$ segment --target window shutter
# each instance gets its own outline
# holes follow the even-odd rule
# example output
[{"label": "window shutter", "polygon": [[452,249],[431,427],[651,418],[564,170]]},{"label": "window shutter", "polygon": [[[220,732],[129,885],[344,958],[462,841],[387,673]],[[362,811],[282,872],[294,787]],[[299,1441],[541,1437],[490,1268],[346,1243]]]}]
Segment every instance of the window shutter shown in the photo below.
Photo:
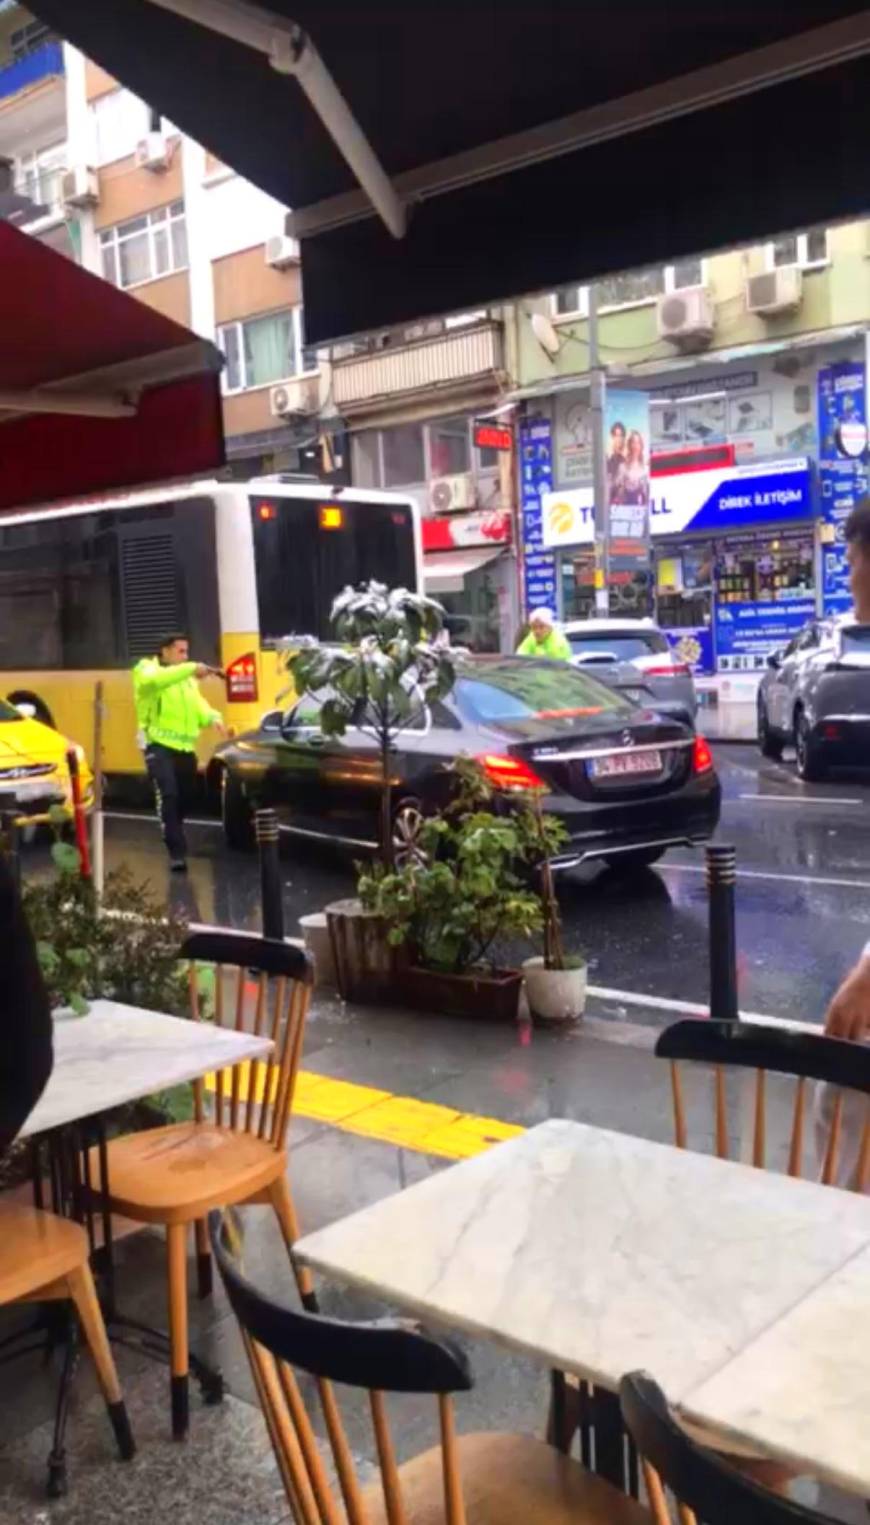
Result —
[{"label": "window shutter", "polygon": [[128,657],[133,661],[156,653],[160,639],[183,624],[176,573],[174,534],[169,532],[124,539],[121,546],[124,631]]}]

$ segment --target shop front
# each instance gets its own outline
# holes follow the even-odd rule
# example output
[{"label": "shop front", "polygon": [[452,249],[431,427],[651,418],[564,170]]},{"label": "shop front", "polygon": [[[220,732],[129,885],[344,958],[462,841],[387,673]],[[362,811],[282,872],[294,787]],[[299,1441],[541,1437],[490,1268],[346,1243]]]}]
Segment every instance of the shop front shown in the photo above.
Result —
[{"label": "shop front", "polygon": [[[771,651],[786,643],[816,612],[818,544],[812,471],[808,457],[800,457],[741,465],[731,461],[714,468],[652,474],[651,502],[656,616],[677,651],[701,679],[760,674]],[[542,494],[542,542],[555,556],[559,614],[564,619],[587,617],[592,611],[593,508],[591,488]]]},{"label": "shop front", "polygon": [[512,649],[518,620],[516,562],[512,551],[510,514],[500,511],[422,519],[425,592],[443,605],[451,643],[478,652],[496,652]]}]

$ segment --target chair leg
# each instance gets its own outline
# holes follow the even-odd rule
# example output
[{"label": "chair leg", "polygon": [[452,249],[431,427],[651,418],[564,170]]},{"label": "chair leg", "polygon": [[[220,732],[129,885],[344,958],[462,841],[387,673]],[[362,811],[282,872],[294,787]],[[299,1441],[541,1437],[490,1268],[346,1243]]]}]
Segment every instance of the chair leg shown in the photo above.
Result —
[{"label": "chair leg", "polygon": [[205,1299],[211,1296],[213,1287],[212,1262],[207,1222],[205,1219],[197,1219],[195,1225],[197,1260],[198,1293],[199,1299]]},{"label": "chair leg", "polygon": [[180,1440],[185,1438],[189,1427],[189,1354],[187,1288],[187,1261],[188,1225],[183,1223],[167,1224],[167,1249],[172,1427],[173,1438]]},{"label": "chair leg", "polygon": [[70,1297],[74,1303],[96,1370],[121,1457],[128,1461],[135,1455],[135,1445],[93,1279],[89,1266],[84,1264],[68,1274],[66,1279]]},{"label": "chair leg", "polygon": [[318,1312],[318,1304],[310,1271],[305,1266],[298,1264],[293,1255],[293,1245],[300,1236],[300,1230],[287,1177],[282,1174],[267,1189],[269,1199],[278,1218],[303,1306],[309,1311]]}]

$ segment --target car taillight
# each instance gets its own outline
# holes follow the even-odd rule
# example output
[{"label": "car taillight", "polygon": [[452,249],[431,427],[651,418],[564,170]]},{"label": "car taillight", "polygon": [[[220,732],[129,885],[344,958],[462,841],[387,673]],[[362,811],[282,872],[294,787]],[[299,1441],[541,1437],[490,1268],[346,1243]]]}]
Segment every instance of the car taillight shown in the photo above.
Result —
[{"label": "car taillight", "polygon": [[226,667],[226,687],[227,699],[232,702],[258,702],[258,684],[255,654],[249,653],[237,658]]},{"label": "car taillight", "polygon": [[545,790],[547,786],[544,780],[524,761],[510,756],[491,754],[481,754],[476,759],[489,782],[497,788],[511,792],[538,790]]},{"label": "car taillight", "polygon": [[687,664],[678,663],[659,665],[642,668],[644,677],[654,677],[661,676],[665,677],[690,676],[690,670]]},{"label": "car taillight", "polygon": [[693,741],[693,772],[698,774],[713,770],[714,762],[711,750],[706,740],[698,734]]}]

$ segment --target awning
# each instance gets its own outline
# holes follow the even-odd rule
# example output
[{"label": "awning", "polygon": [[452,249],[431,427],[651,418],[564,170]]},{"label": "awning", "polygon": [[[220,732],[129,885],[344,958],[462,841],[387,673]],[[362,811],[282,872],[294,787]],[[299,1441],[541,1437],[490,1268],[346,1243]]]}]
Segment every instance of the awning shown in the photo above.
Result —
[{"label": "awning", "polygon": [[612,0],[608,7],[543,0],[536,7],[436,0],[349,6],[345,0],[270,0],[269,10],[232,0],[31,0],[38,14],[205,146],[292,209],[292,230],[301,238],[307,341],[316,344],[358,331],[495,302],[523,292],[554,287],[866,212],[865,145],[870,135],[870,14],[863,0],[792,0],[791,4],[710,7],[653,5],[647,0]]},{"label": "awning", "polygon": [[502,554],[505,547],[501,546],[494,549],[490,547],[459,551],[438,553],[424,557],[424,580],[427,594],[450,593],[462,593],[465,578]]},{"label": "awning", "polygon": [[213,472],[225,463],[219,377],[222,360],[218,350],[182,327],[10,225],[0,221],[0,509]]}]

